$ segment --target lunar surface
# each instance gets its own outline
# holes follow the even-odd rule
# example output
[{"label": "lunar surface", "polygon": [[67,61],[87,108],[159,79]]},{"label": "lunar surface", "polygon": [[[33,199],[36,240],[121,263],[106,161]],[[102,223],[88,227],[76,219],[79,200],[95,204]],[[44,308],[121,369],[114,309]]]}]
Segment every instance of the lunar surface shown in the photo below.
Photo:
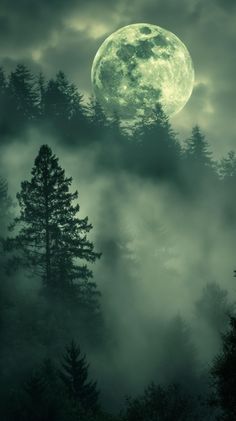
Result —
[{"label": "lunar surface", "polygon": [[191,57],[187,49],[177,36],[157,25],[145,24],[133,24],[122,28],[110,35],[103,43],[96,54],[92,67],[92,83],[95,95],[98,101],[108,113],[115,113],[124,119],[132,119],[136,117],[152,116],[157,105],[161,106],[165,114],[169,116],[176,114],[184,107],[191,95],[194,82],[194,71]]}]

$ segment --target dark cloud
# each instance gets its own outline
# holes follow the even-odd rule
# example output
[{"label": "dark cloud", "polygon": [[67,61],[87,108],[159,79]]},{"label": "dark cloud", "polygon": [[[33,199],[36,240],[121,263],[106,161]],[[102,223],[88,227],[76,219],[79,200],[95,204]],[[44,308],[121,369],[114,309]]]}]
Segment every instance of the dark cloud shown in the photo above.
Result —
[{"label": "dark cloud", "polygon": [[39,2],[35,1],[25,1],[23,0],[18,2],[2,0],[0,7],[0,14],[4,24],[4,29],[1,30],[1,49],[13,51],[17,48],[24,50],[33,45],[42,44],[47,38],[53,29],[54,28],[60,26],[63,14],[70,10],[70,4],[66,5],[65,1],[59,1],[55,0],[50,2],[44,1]]},{"label": "dark cloud", "polygon": [[99,45],[97,41],[91,38],[84,32],[78,32],[71,30],[67,30],[58,47],[50,47],[46,49],[39,61],[42,68],[47,74],[50,77],[54,76],[56,71],[59,69],[66,73],[71,80],[78,85],[79,89],[87,92],[91,90],[90,73],[92,62]]}]

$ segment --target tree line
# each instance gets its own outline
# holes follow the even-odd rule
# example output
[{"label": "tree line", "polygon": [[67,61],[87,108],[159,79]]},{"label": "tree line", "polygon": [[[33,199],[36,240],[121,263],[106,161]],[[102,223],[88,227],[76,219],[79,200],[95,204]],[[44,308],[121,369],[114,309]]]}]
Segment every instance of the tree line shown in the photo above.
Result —
[{"label": "tree line", "polygon": [[167,179],[183,188],[188,188],[194,180],[207,178],[214,180],[216,171],[227,176],[235,166],[235,157],[234,152],[230,152],[226,158],[219,163],[214,162],[207,140],[199,127],[194,127],[190,136],[184,144],[180,143],[177,135],[173,130],[167,118],[158,107],[151,120],[136,121],[131,128],[120,121],[117,115],[107,117],[98,102],[93,98],[86,100],[75,85],[69,81],[63,72],[58,72],[55,78],[47,80],[43,74],[35,75],[24,65],[20,64],[9,75],[5,74],[4,70],[0,68],[0,134],[2,143],[9,142],[9,138],[15,134],[19,134],[29,127],[35,127],[41,131],[52,134],[69,147],[83,147],[99,145],[97,159],[99,165],[109,170],[124,170],[142,176],[157,179]]}]

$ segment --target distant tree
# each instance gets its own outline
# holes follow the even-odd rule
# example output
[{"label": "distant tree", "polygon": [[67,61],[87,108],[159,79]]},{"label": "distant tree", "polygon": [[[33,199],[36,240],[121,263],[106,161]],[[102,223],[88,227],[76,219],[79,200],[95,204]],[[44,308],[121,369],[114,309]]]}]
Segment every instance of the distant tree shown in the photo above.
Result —
[{"label": "distant tree", "polygon": [[7,88],[7,80],[3,69],[0,66],[0,107],[1,115],[4,110],[6,92]]},{"label": "distant tree", "polygon": [[7,84],[7,83],[4,71],[0,66],[0,96],[2,96],[5,92]]},{"label": "distant tree", "polygon": [[45,104],[46,86],[46,81],[44,76],[43,73],[40,73],[36,80],[36,87],[38,95],[38,102],[39,118],[42,119],[45,115]]},{"label": "distant tree", "polygon": [[76,407],[80,408],[91,413],[95,413],[98,409],[98,394],[96,382],[91,381],[88,379],[89,375],[88,368],[89,370],[89,365],[87,363],[85,355],[82,355],[79,347],[72,341],[70,345],[67,348],[62,360],[60,372],[60,376],[64,385],[66,393],[72,405]]},{"label": "distant tree", "polygon": [[216,333],[221,335],[225,330],[228,326],[228,319],[230,314],[232,314],[234,307],[232,303],[230,303],[228,293],[225,289],[220,288],[219,284],[213,283],[209,283],[203,290],[202,295],[196,303],[196,313],[199,320],[204,320]]},{"label": "distant tree", "polygon": [[[60,388],[58,373],[52,362],[46,359],[42,366],[36,371],[34,371],[18,389],[13,388],[14,392],[11,398],[11,404],[6,405],[8,406],[6,421],[64,421],[66,418],[66,409],[65,399],[62,393],[62,388]],[[68,420],[72,420],[68,416]]]},{"label": "distant tree", "polygon": [[34,373],[26,383],[25,388],[25,390],[29,398],[30,407],[29,409],[33,412],[32,417],[33,420],[33,417],[37,419],[38,412],[39,408],[43,409],[44,403],[45,384],[41,375]]},{"label": "distant tree", "polygon": [[193,165],[209,167],[212,165],[212,158],[208,143],[199,126],[195,126],[192,130],[192,134],[190,138],[187,142],[185,153],[186,158],[189,160],[190,165]]},{"label": "distant tree", "polygon": [[0,68],[0,135],[5,135],[7,130],[7,126],[6,121],[7,114],[9,110],[6,110],[7,106],[7,79],[4,72],[2,68]]},{"label": "distant tree", "polygon": [[[165,332],[163,344],[164,350],[162,360],[162,364],[165,368],[165,381],[169,383],[179,383],[184,388],[188,390],[190,383],[193,388],[197,388],[197,374],[196,376],[197,361],[196,350],[192,340],[191,331],[189,327],[182,317],[178,315],[169,321],[165,328]],[[156,378],[158,375],[158,367],[157,370]]]},{"label": "distant tree", "polygon": [[219,419],[223,421],[231,421],[236,419],[236,349],[236,317],[232,316],[230,318],[230,330],[222,336],[223,342],[223,349],[214,360],[211,371],[213,391],[214,393],[213,400],[213,404],[220,408],[222,412],[222,414]]},{"label": "distant tree", "polygon": [[42,108],[44,112],[43,116],[53,127],[56,130],[65,138],[69,138],[70,141],[80,138],[82,133],[83,135],[86,122],[85,111],[82,102],[83,98],[74,84],[70,83],[67,79],[64,73],[60,71],[57,73],[56,78],[50,80],[43,91],[42,100]]},{"label": "distant tree", "polygon": [[231,179],[234,181],[235,181],[236,173],[236,155],[234,151],[230,151],[227,156],[227,157],[222,159],[219,165],[219,173],[222,179],[226,180]]},{"label": "distant tree", "polygon": [[168,119],[160,107],[157,107],[153,119],[145,119],[137,124],[132,136],[132,141],[128,143],[126,153],[129,157],[128,164],[131,170],[133,168],[139,173],[148,177],[169,178],[176,181],[178,172],[178,167],[181,153],[181,149],[174,132],[172,129]]},{"label": "distant tree", "polygon": [[236,198],[232,191],[234,191],[236,179],[236,155],[234,151],[230,151],[226,157],[221,160],[218,164],[218,174],[220,179],[221,195],[220,199],[224,212],[224,217],[228,224],[233,228],[236,224]]},{"label": "distant tree", "polygon": [[7,105],[9,114],[11,118],[17,126],[21,126],[25,123],[33,121],[38,115],[38,99],[35,78],[29,70],[25,65],[19,64],[14,71],[10,74],[8,86],[8,100]]},{"label": "distant tree", "polygon": [[92,272],[84,262],[95,262],[101,255],[94,251],[94,246],[87,238],[87,233],[92,229],[92,225],[88,223],[88,218],[79,219],[78,214],[80,207],[78,203],[72,204],[78,197],[78,192],[70,193],[72,178],[67,178],[63,169],[59,166],[58,159],[47,145],[41,147],[32,170],[32,180],[22,182],[20,193],[16,194],[20,207],[20,216],[15,219],[11,229],[17,229],[16,237],[7,239],[6,245],[7,249],[17,251],[15,259],[17,263],[29,268],[41,277],[43,284],[49,292],[63,292],[63,297],[67,293],[88,298],[87,295],[95,297],[97,293],[95,282],[91,282]]},{"label": "distant tree", "polygon": [[107,118],[103,109],[101,105],[96,99],[97,98],[91,98],[90,103],[88,107],[89,116],[92,132],[93,130],[94,136],[100,135],[99,138],[104,131],[106,127],[107,123]]},{"label": "distant tree", "polygon": [[[10,211],[11,203],[10,199],[8,195],[8,186],[7,182],[4,178],[0,177],[0,335],[2,334],[2,330],[4,322],[4,310],[8,307],[11,300],[9,292],[8,282],[7,281],[5,265],[6,265],[6,260],[3,245],[3,237],[6,235],[10,217]],[[1,357],[0,359],[0,366],[1,364]]]},{"label": "distant tree", "polygon": [[49,359],[44,360],[43,364],[29,376],[22,383],[16,384],[11,388],[11,392],[7,394],[7,400],[0,409],[1,420],[8,421],[112,421],[119,420],[113,417],[102,410],[98,404],[98,394],[95,383],[88,381],[88,365],[84,356],[82,356],[78,347],[73,342],[67,349],[62,362],[60,369]]},{"label": "distant tree", "polygon": [[126,421],[188,421],[200,420],[195,413],[194,403],[192,398],[184,394],[180,387],[176,385],[172,385],[164,387],[153,384],[151,384],[145,391],[143,396],[139,398],[133,399],[128,398],[127,403],[127,409],[123,419]]},{"label": "distant tree", "polygon": [[63,72],[58,72],[55,79],[49,80],[44,93],[45,97],[45,113],[46,117],[54,119],[58,119],[63,118],[70,119],[73,113],[74,101],[76,98],[76,88],[71,85]]},{"label": "distant tree", "polygon": [[5,178],[0,177],[0,224],[1,222],[0,229],[0,235],[2,235],[6,233],[9,216],[11,204],[11,200],[8,194],[8,184]]}]

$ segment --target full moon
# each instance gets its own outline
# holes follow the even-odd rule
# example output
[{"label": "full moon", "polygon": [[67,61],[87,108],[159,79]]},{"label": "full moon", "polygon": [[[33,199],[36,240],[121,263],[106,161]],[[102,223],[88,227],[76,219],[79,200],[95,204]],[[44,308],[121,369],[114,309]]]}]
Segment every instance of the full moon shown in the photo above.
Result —
[{"label": "full moon", "polygon": [[167,116],[171,116],[177,113],[185,106],[191,95],[194,83],[194,70],[191,57],[184,43],[174,34],[156,25],[141,23],[123,27],[110,35],[99,48],[93,62],[91,78],[94,92],[97,100],[108,113],[115,113],[123,119],[132,119],[138,117],[151,117],[158,104]]}]

